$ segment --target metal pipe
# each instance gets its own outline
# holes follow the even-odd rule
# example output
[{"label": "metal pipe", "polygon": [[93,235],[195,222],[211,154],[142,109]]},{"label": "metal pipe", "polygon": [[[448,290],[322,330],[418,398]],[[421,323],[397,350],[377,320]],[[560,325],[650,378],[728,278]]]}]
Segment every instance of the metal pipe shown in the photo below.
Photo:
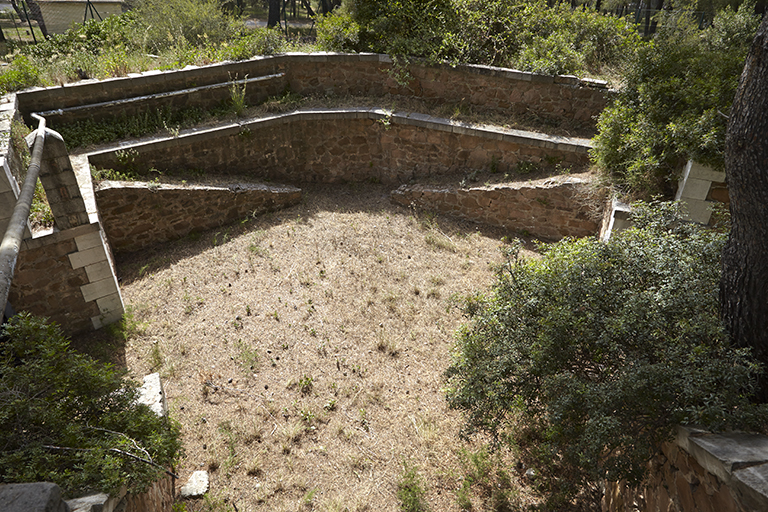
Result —
[{"label": "metal pipe", "polygon": [[32,201],[40,169],[40,164],[43,152],[46,124],[45,119],[35,114],[31,116],[39,121],[30,164],[22,187],[0,247],[0,315],[4,313],[13,277],[22,239],[26,228]]}]

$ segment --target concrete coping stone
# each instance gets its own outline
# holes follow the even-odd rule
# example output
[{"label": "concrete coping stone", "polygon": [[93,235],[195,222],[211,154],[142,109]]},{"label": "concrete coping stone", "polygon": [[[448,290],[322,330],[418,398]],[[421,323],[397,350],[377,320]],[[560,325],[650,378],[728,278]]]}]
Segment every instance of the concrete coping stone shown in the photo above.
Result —
[{"label": "concrete coping stone", "polygon": [[148,182],[132,181],[127,182],[107,180],[98,184],[97,189],[99,191],[115,189],[148,189],[161,191],[172,190],[207,191],[226,191],[234,193],[253,191],[267,191],[277,193],[287,193],[300,192],[302,189],[288,185],[271,185],[252,183],[237,183],[224,186],[220,185],[188,184],[157,184]]},{"label": "concrete coping stone", "polygon": [[727,484],[736,486],[742,499],[746,501],[745,505],[758,509],[765,510],[768,503],[768,436],[743,432],[713,433],[693,427],[679,426],[677,430],[676,443],[695,459],[703,468]]},{"label": "concrete coping stone", "polygon": [[23,240],[21,244],[21,250],[27,250],[39,248],[48,245],[58,243],[62,241],[79,237],[94,232],[100,231],[100,223],[91,223],[82,225],[63,231],[57,231],[33,238]]}]

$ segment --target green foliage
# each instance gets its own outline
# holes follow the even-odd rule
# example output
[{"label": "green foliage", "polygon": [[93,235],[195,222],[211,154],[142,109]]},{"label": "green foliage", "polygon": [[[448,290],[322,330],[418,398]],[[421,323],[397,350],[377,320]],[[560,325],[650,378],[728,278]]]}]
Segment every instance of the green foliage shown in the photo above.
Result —
[{"label": "green foliage", "polygon": [[566,240],[548,247],[540,260],[520,258],[514,251],[498,272],[493,296],[479,306],[472,301],[472,323],[461,328],[452,364],[447,371],[449,405],[466,413],[465,435],[486,431],[497,441],[518,442],[545,475],[557,477],[548,481],[554,497],[569,497],[586,484],[601,479],[639,481],[647,462],[678,424],[694,424],[713,429],[761,427],[768,418],[768,407],[749,402],[759,368],[747,351],[730,347],[718,314],[720,257],[725,235],[679,220],[676,205],[653,208],[637,203],[633,219],[636,227],[622,232],[606,243],[593,239]]},{"label": "green foliage", "polygon": [[342,12],[335,12],[328,15],[319,17],[316,22],[317,42],[321,50],[340,52],[352,52],[357,51],[360,40],[360,27],[354,20],[350,14]]},{"label": "green foliage", "polygon": [[[0,480],[4,482],[52,481],[58,484],[71,497],[94,491],[116,493],[124,483],[133,491],[140,491],[159,477],[163,470],[177,460],[182,451],[178,426],[166,418],[157,417],[147,406],[136,404],[137,392],[135,385],[125,380],[121,371],[110,365],[105,365],[72,350],[57,326],[25,313],[13,318],[4,330],[7,340],[0,347]],[[155,462],[156,466],[136,459]]]},{"label": "green foliage", "polygon": [[404,512],[422,512],[428,510],[428,505],[425,500],[424,496],[426,492],[422,479],[417,470],[417,468],[404,461],[404,467],[403,474],[398,484],[397,496],[401,504],[400,509]]},{"label": "green foliage", "polygon": [[39,77],[39,71],[32,60],[28,57],[24,55],[17,55],[5,71],[0,76],[0,94],[3,94],[37,85]]},{"label": "green foliage", "polygon": [[470,496],[474,493],[478,494],[483,501],[483,506],[481,510],[506,511],[513,510],[512,504],[516,501],[515,488],[498,451],[491,453],[485,448],[481,448],[476,451],[463,450],[460,454],[460,461],[464,474],[460,487],[457,491],[457,502],[462,510],[472,510],[473,506]]},{"label": "green foliage", "polygon": [[546,2],[525,0],[503,1],[457,0],[457,18],[462,21],[446,38],[446,43],[440,52],[444,57],[454,61],[512,67],[523,70],[548,74],[599,72],[606,66],[618,66],[626,52],[630,52],[641,43],[634,28],[627,20],[603,15],[590,10],[572,9],[565,3],[550,8]]},{"label": "green foliage", "polygon": [[350,10],[352,17],[360,27],[360,45],[366,50],[404,57],[412,56],[423,57],[437,57],[445,36],[457,22],[451,0],[352,0]]},{"label": "green foliage", "polygon": [[235,29],[232,18],[228,17],[221,9],[217,1],[211,0],[139,0],[135,9],[144,29],[142,44],[148,51],[156,52],[171,46],[176,46],[180,44],[189,44],[193,46],[201,46],[209,44],[217,44],[227,40],[231,31]]},{"label": "green foliage", "polygon": [[278,31],[263,29],[247,30],[241,22],[223,12],[218,2],[207,0],[139,0],[133,10],[120,15],[107,17],[103,21],[89,20],[81,25],[76,25],[65,33],[54,35],[38,44],[22,47],[16,64],[8,67],[0,76],[0,87],[4,92],[33,86],[74,81],[84,78],[104,78],[125,75],[129,72],[151,69],[172,69],[191,64],[204,64],[221,60],[240,60],[259,55],[273,54],[284,50],[287,42]]},{"label": "green foliage", "polygon": [[678,174],[685,160],[692,159],[722,169],[727,115],[732,102],[747,52],[760,19],[753,14],[754,3],[746,1],[736,13],[728,9],[717,14],[711,27],[700,32],[686,17],[667,15],[653,41],[636,52],[624,72],[625,84],[616,102],[600,115],[592,158],[601,172],[625,192],[636,197],[647,198],[659,193],[671,195]]}]

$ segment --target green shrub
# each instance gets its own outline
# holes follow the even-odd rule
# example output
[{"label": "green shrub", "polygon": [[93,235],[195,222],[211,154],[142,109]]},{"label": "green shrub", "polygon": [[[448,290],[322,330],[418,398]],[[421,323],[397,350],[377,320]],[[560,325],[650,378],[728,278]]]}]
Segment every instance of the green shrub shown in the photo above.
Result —
[{"label": "green shrub", "polygon": [[0,94],[4,94],[10,92],[19,90],[34,86],[38,84],[39,74],[38,68],[30,58],[24,55],[16,55],[10,65],[0,76]]},{"label": "green shrub", "polygon": [[350,14],[339,12],[323,16],[318,18],[316,23],[317,39],[317,43],[322,50],[340,52],[352,52],[357,51],[360,40],[360,27],[354,20]]},{"label": "green shrub", "polygon": [[73,351],[57,326],[27,314],[19,314],[4,328],[5,342],[0,345],[0,482],[50,481],[58,484],[69,498],[93,491],[116,493],[124,483],[133,491],[142,491],[180,457],[182,448],[177,424],[156,415],[147,407],[136,403],[137,390],[134,384],[124,379],[122,371]]},{"label": "green shrub", "polygon": [[674,191],[675,183],[684,161],[692,159],[719,169],[723,167],[724,139],[728,113],[749,46],[760,19],[753,14],[754,3],[745,2],[737,13],[727,9],[717,14],[711,27],[701,31],[686,17],[669,15],[664,18],[652,43],[638,48],[624,71],[624,86],[617,101],[600,115],[592,158],[595,164],[609,180],[631,196],[645,198],[660,194],[670,196]]},{"label": "green shrub", "polygon": [[404,464],[404,472],[398,485],[397,496],[401,504],[400,509],[404,512],[423,512],[428,510],[428,506],[424,498],[426,491],[421,477],[415,467],[411,465],[406,461]]},{"label": "green shrub", "polygon": [[523,70],[550,74],[565,73],[600,73],[604,67],[615,67],[621,63],[625,54],[632,52],[640,41],[633,27],[627,20],[599,14],[591,10],[573,9],[564,3],[550,8],[545,1],[458,0],[456,18],[461,21],[446,38],[440,55],[452,61],[513,67]]},{"label": "green shrub", "polygon": [[227,40],[236,29],[234,25],[234,20],[223,12],[217,2],[213,0],[139,0],[136,7],[137,17],[141,20],[143,31],[141,42],[144,47],[149,51],[157,52],[184,42],[196,47],[211,44],[215,45]]},{"label": "green shrub", "polygon": [[648,462],[678,424],[694,424],[716,429],[764,426],[768,417],[768,407],[749,403],[759,368],[747,351],[730,347],[718,314],[720,257],[725,235],[679,221],[676,206],[652,208],[637,204],[633,219],[637,227],[620,233],[606,243],[593,239],[566,240],[546,248],[541,259],[522,259],[515,253],[498,270],[493,296],[478,307],[476,299],[471,302],[472,323],[461,328],[453,362],[447,371],[449,405],[466,413],[465,435],[487,431],[495,440],[519,443],[538,470],[551,477],[544,485],[554,500],[566,498],[600,479],[640,481]]},{"label": "green shrub", "polygon": [[273,55],[285,50],[286,42],[283,36],[277,29],[257,28],[244,33],[239,37],[229,42],[223,43],[219,52],[219,58],[222,60],[243,60],[252,58],[258,55]]}]

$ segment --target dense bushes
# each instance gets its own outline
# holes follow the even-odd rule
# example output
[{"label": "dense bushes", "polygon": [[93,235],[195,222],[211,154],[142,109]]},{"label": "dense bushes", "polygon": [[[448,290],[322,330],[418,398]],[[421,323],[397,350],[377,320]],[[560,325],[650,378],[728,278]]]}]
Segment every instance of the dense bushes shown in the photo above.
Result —
[{"label": "dense bushes", "polygon": [[717,14],[711,27],[699,31],[686,16],[667,16],[651,43],[641,47],[635,53],[623,73],[623,86],[616,102],[601,114],[592,158],[608,180],[630,195],[647,198],[657,194],[671,195],[678,174],[685,160],[692,159],[719,169],[723,167],[724,139],[728,114],[747,52],[760,19],[753,14],[754,3],[748,2],[743,4],[737,13],[727,9]]},{"label": "dense bushes", "polygon": [[501,442],[520,443],[530,463],[548,477],[543,484],[556,497],[565,497],[602,478],[637,482],[661,442],[669,439],[676,424],[695,424],[716,429],[765,425],[767,408],[748,402],[758,368],[746,351],[730,348],[718,315],[719,262],[725,235],[677,221],[676,212],[667,208],[655,211],[638,206],[634,215],[635,227],[604,243],[593,239],[567,240],[550,246],[540,260],[513,257],[499,269],[492,297],[482,300],[475,297],[466,301],[466,310],[473,322],[461,329],[453,363],[447,371],[449,405],[466,413],[465,433],[488,432]]},{"label": "dense bushes", "polygon": [[[0,91],[7,92],[35,85],[50,85],[87,78],[103,78],[152,69],[166,69],[182,67],[189,64],[203,64],[223,60],[239,60],[284,51],[287,44],[282,35],[275,30],[261,29],[247,30],[242,22],[224,13],[219,4],[211,0],[174,0],[159,2],[155,0],[138,0],[133,10],[118,16],[111,16],[102,21],[90,20],[38,44],[19,48],[21,60],[0,76]],[[33,76],[27,70],[35,70]]]},{"label": "dense bushes", "polygon": [[13,318],[1,334],[8,337],[0,345],[0,482],[50,481],[56,483],[71,497],[93,491],[115,493],[126,483],[132,491],[141,491],[177,460],[181,453],[178,425],[165,418],[160,418],[147,407],[136,403],[137,391],[134,385],[123,379],[122,372],[72,351],[57,326],[46,324],[44,320],[23,314]]},{"label": "dense bushes", "polygon": [[414,56],[435,60],[501,66],[549,74],[566,73],[600,73],[605,66],[616,66],[627,52],[631,51],[640,43],[632,25],[625,20],[600,14],[591,10],[573,9],[565,4],[549,8],[546,2],[539,0],[492,1],[464,0],[356,0],[351,3],[349,14],[340,12],[331,16],[334,22],[325,22],[318,27],[318,43],[328,50],[351,49],[387,53],[402,57]]}]

